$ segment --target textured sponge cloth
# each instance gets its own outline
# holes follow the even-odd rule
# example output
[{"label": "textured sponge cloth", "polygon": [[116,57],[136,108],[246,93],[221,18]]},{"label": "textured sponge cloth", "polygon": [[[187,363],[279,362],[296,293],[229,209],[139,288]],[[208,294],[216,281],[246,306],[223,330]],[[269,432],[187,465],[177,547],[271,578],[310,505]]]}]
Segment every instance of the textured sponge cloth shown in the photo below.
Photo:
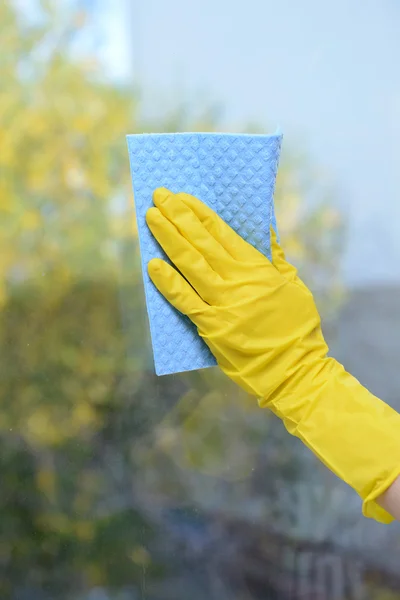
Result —
[{"label": "textured sponge cloth", "polygon": [[275,223],[273,196],[281,144],[281,135],[255,135],[199,133],[179,133],[175,134],[144,134],[127,136],[140,246],[146,300],[150,326],[156,373],[162,375],[210,367],[216,364],[215,360],[190,321],[175,310],[161,295],[151,282],[147,273],[147,265],[151,258],[158,257],[168,260],[146,225],[145,218],[146,212],[152,205],[152,194],[157,187],[166,187],[175,193],[184,192],[194,195],[209,206],[246,240],[270,258],[270,225]]}]

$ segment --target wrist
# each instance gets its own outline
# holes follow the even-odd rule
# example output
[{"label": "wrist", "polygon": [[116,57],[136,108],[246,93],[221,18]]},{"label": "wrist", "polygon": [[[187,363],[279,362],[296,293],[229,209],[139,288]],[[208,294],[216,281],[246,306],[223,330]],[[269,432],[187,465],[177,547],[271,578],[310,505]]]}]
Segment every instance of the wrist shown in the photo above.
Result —
[{"label": "wrist", "polygon": [[[378,496],[377,503],[386,511],[396,519],[400,521],[400,476],[397,476],[395,480],[382,495]],[[400,465],[399,470],[400,472]]]},{"label": "wrist", "polygon": [[374,396],[365,388],[336,361],[330,358],[325,358],[299,373],[289,389],[278,395],[267,405],[276,415],[282,419],[288,431],[297,437],[316,454],[321,461],[340,478],[351,486],[362,498],[364,515],[386,523],[393,519],[379,502],[380,498],[389,488],[400,474],[400,415],[389,406]]}]

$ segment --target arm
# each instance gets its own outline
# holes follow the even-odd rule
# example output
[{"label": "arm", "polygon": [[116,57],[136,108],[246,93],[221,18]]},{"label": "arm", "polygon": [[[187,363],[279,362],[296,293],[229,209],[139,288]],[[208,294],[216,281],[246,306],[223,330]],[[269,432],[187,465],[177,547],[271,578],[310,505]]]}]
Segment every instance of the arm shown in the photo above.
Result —
[{"label": "arm", "polygon": [[378,503],[390,514],[397,520],[400,521],[400,476],[395,481],[387,490],[387,491],[378,498]]},{"label": "arm", "polygon": [[322,333],[320,318],[311,293],[299,278],[296,269],[287,262],[273,232],[271,234],[272,262],[240,237],[210,209],[198,200],[186,194],[174,194],[161,188],[154,193],[155,208],[148,210],[147,222],[153,234],[179,271],[160,259],[149,261],[148,270],[153,283],[174,307],[193,321],[200,335],[211,350],[224,373],[249,393],[257,397],[260,407],[273,411],[283,422],[289,433],[298,437],[325,465],[357,491],[362,498],[364,515],[385,523],[392,521],[391,514],[399,516],[398,483],[394,483],[400,475],[400,415],[389,406],[374,396],[330,356]]}]

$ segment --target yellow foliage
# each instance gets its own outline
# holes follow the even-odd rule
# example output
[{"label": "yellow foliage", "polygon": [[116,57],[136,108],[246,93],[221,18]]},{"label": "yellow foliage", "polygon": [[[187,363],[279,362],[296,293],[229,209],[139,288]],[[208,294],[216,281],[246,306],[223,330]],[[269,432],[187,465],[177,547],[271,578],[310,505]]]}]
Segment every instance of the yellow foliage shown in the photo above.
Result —
[{"label": "yellow foliage", "polygon": [[[120,89],[111,83],[95,81],[81,62],[71,60],[68,52],[43,55],[42,62],[33,57],[36,47],[42,40],[31,37],[29,51],[25,52],[30,78],[15,77],[19,65],[8,60],[0,64],[1,85],[0,93],[0,210],[2,217],[0,224],[0,256],[8,258],[0,260],[0,286],[6,294],[16,267],[24,280],[34,278],[39,284],[42,271],[47,268],[55,269],[59,278],[70,279],[82,273],[93,275],[100,272],[111,272],[115,267],[116,257],[108,253],[95,262],[96,250],[100,242],[118,239],[122,229],[109,207],[115,193],[129,194],[129,170],[126,157],[125,134],[135,129],[133,105],[128,89]],[[2,7],[9,24],[8,33],[14,33],[8,43],[16,47],[22,44],[21,32],[17,21],[12,21],[8,7]],[[81,261],[86,252],[87,261]],[[84,25],[79,19],[79,27]]]},{"label": "yellow foliage", "polygon": [[41,221],[40,215],[38,211],[31,210],[27,210],[21,217],[21,228],[24,230],[33,230],[37,229],[40,225]]},{"label": "yellow foliage", "polygon": [[51,415],[48,411],[45,406],[38,406],[28,417],[26,421],[27,432],[32,441],[41,445],[53,445],[60,441],[60,437],[61,433],[59,428],[59,424],[54,422]]},{"label": "yellow foliage", "polygon": [[98,420],[96,413],[90,405],[82,401],[75,405],[73,409],[73,413],[72,418],[78,428],[83,427],[94,426]]}]

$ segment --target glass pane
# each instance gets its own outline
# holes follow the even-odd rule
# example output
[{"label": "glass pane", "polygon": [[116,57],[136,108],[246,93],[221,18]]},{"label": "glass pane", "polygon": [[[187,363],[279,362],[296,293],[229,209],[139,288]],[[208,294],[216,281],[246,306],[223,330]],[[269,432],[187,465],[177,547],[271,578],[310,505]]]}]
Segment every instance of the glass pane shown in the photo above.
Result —
[{"label": "glass pane", "polygon": [[282,245],[315,295],[332,354],[373,392],[399,410],[400,269],[398,135],[400,131],[399,6],[394,2],[273,3],[259,0],[188,3],[181,0],[134,2],[47,0],[28,3],[5,0],[0,4],[0,311],[1,382],[0,429],[0,598],[7,600],[198,600],[400,598],[400,532],[398,524],[384,526],[362,517],[360,498],[283,429],[282,423],[215,369],[164,377],[155,376],[144,297],[125,134],[146,131],[270,131],[279,123],[285,135],[275,199]]}]

